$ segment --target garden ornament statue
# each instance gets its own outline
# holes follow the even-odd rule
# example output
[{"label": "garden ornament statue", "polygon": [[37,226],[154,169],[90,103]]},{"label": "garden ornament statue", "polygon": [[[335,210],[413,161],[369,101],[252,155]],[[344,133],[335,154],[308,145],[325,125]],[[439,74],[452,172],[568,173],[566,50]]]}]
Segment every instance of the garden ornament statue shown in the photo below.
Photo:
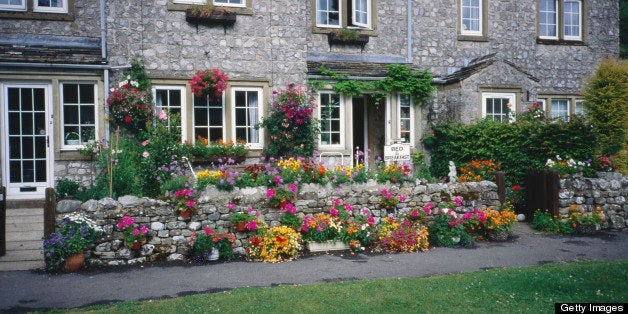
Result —
[{"label": "garden ornament statue", "polygon": [[449,171],[448,175],[449,179],[449,182],[456,182],[457,178],[457,173],[455,165],[453,161],[449,161]]}]

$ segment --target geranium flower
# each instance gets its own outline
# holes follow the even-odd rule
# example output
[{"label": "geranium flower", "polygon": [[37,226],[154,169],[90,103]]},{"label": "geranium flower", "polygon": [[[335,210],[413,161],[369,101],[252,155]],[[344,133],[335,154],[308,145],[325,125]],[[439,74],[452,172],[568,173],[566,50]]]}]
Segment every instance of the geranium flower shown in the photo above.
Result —
[{"label": "geranium flower", "polygon": [[268,198],[272,198],[276,195],[276,191],[272,188],[268,188],[266,193],[266,197]]}]

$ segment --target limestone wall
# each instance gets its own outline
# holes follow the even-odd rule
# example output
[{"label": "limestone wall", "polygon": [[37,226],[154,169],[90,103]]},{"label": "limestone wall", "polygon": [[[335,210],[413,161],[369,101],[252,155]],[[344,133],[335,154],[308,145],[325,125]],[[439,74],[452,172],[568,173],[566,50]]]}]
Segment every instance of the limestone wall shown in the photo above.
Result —
[{"label": "limestone wall", "polygon": [[585,178],[581,176],[575,176],[561,180],[561,190],[559,194],[559,199],[560,213],[566,216],[570,205],[575,204],[579,205],[585,210],[590,211],[594,209],[598,206],[604,210],[606,218],[602,226],[604,228],[623,229],[627,227],[628,215],[628,204],[626,200],[628,197],[628,177],[623,176],[619,173],[609,172],[598,172],[596,178]]},{"label": "limestone wall", "polygon": [[[266,200],[264,187],[237,189],[232,192],[221,192],[212,187],[201,193],[198,201],[199,213],[191,217],[190,221],[183,221],[174,213],[171,205],[166,201],[125,196],[115,200],[108,198],[100,200],[92,200],[82,203],[76,200],[61,200],[57,207],[57,219],[62,219],[67,213],[75,211],[84,213],[87,217],[95,220],[104,230],[104,235],[88,253],[87,264],[94,266],[109,266],[139,263],[148,261],[181,260],[185,257],[187,242],[192,233],[206,227],[234,232],[230,220],[233,212],[244,211],[249,205],[259,212],[269,226],[277,226],[283,214],[276,209],[269,207]],[[420,207],[429,202],[435,205],[452,200],[453,196],[463,196],[464,204],[459,210],[465,211],[499,205],[496,184],[487,181],[481,182],[445,184],[422,184],[406,183],[402,185],[382,185],[372,181],[364,184],[357,184],[339,188],[305,185],[300,190],[295,204],[298,209],[298,215],[313,214],[329,210],[333,199],[337,198],[354,206],[354,214],[367,207],[378,223],[384,217],[390,214],[394,215],[399,213],[381,208],[379,202],[381,188],[386,188],[395,195],[401,194],[407,197],[406,202],[398,205],[398,209]],[[115,226],[125,214],[132,216],[138,224],[150,228],[148,242],[140,251],[133,251],[125,247],[121,233]],[[244,254],[243,246],[249,233],[236,233],[236,253]],[[229,203],[236,203],[236,208],[230,210],[225,206]]]}]

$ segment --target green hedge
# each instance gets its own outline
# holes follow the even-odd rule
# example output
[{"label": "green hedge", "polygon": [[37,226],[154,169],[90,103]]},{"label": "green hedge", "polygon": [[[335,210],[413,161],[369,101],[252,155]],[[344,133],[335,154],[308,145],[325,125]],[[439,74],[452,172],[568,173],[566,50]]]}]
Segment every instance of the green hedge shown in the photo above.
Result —
[{"label": "green hedge", "polygon": [[522,120],[509,124],[486,120],[473,124],[468,125],[446,122],[435,126],[433,130],[434,136],[428,140],[431,157],[431,168],[432,174],[438,177],[445,177],[448,172],[448,161],[453,160],[458,168],[474,159],[490,159],[501,164],[500,169],[506,173],[507,184],[519,184],[523,182],[526,169],[543,167],[548,158],[554,159],[557,155],[564,157],[568,156],[577,160],[585,161],[589,159],[593,159],[596,147],[595,142],[595,137],[590,124],[581,118],[577,117],[571,117],[569,122],[537,120]]}]

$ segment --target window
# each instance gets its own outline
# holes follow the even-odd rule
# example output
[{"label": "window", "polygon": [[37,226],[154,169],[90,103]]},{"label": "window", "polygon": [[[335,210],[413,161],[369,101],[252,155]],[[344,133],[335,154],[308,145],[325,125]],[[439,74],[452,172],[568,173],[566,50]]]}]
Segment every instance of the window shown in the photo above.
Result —
[{"label": "window", "polygon": [[398,100],[398,114],[399,136],[403,141],[405,143],[409,143],[412,145],[414,144],[413,127],[414,115],[414,111],[410,95],[399,95]]},{"label": "window", "polygon": [[23,11],[26,11],[26,0],[0,0],[0,10]]},{"label": "window", "polygon": [[62,147],[67,148],[75,148],[80,145],[83,145],[95,140],[96,122],[95,112],[96,104],[96,86],[91,83],[63,83],[61,87],[62,92],[61,99],[62,106],[61,109],[61,122],[63,127],[62,134],[63,138],[62,143]]},{"label": "window", "polygon": [[482,0],[461,0],[461,4],[460,7],[461,11],[460,15],[461,19],[461,35],[465,35],[480,36],[482,35]]},{"label": "window", "polygon": [[551,110],[550,108],[552,118],[561,118],[565,121],[567,121],[569,116],[569,100],[567,99],[552,99],[551,102]]},{"label": "window", "polygon": [[582,23],[583,9],[581,0],[539,0],[538,17],[538,34],[540,39],[574,41],[578,41],[582,40]]},{"label": "window", "polygon": [[193,112],[194,118],[194,138],[196,139],[200,136],[207,139],[208,141],[213,142],[224,140],[225,136],[224,131],[224,124],[225,118],[224,114],[223,97],[194,97],[194,107]]},{"label": "window", "polygon": [[584,105],[584,100],[582,99],[576,99],[574,105],[574,113],[582,116],[586,116],[586,109]]},{"label": "window", "polygon": [[[181,133],[181,128],[185,129],[185,100],[183,96],[185,95],[185,86],[153,86],[153,96],[155,100],[155,104],[157,115],[163,111],[167,113],[170,118],[174,115],[178,115],[180,124],[176,125],[172,125],[172,119],[168,119],[167,126],[170,127],[177,127]],[[181,138],[185,141],[185,135]]]},{"label": "window", "polygon": [[564,1],[564,38],[567,40],[581,40],[581,1]]},{"label": "window", "polygon": [[342,130],[341,128],[344,118],[341,111],[340,95],[329,92],[321,92],[319,95],[319,113],[321,129],[320,135],[320,146],[337,146],[342,145]]},{"label": "window", "polygon": [[263,137],[262,130],[255,127],[260,121],[262,107],[261,105],[263,100],[261,88],[232,88],[231,93],[233,124],[233,130],[236,141],[245,141],[251,149],[263,149]]},{"label": "window", "polygon": [[482,93],[482,118],[489,118],[495,121],[506,122],[513,122],[515,118],[514,114],[516,111],[515,93]]},{"label": "window", "polygon": [[68,13],[68,0],[34,0],[34,7],[33,12],[57,13]]},{"label": "window", "polygon": [[350,27],[371,29],[372,27],[373,16],[372,18],[373,5],[372,0],[314,0],[315,4],[316,26],[324,28],[341,28]]}]

